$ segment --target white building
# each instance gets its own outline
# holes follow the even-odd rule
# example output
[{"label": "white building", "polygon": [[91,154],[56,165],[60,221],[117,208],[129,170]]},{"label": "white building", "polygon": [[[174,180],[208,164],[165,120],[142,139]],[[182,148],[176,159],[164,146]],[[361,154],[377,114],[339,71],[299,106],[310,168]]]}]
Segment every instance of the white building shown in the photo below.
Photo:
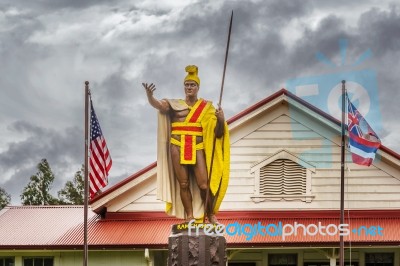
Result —
[{"label": "white building", "polygon": [[[247,109],[228,120],[231,140],[231,162],[230,183],[218,217],[220,222],[227,226],[228,265],[309,266],[330,266],[338,264],[339,242],[338,230],[340,211],[340,122],[283,89]],[[89,214],[89,265],[166,265],[168,242],[171,225],[180,222],[164,213],[164,204],[156,199],[156,162],[105,191],[91,202],[91,210]],[[366,266],[400,266],[400,155],[382,145],[372,166],[366,167],[353,164],[347,150],[345,180],[345,233],[345,265]],[[83,206],[21,206],[17,207],[7,207],[0,212],[0,266],[5,265],[82,265],[83,251]],[[249,225],[261,225],[267,228],[251,236]],[[245,233],[241,235],[233,233],[239,224],[245,227]],[[274,230],[281,227],[283,231],[280,235]],[[304,236],[304,227],[309,234]]]}]

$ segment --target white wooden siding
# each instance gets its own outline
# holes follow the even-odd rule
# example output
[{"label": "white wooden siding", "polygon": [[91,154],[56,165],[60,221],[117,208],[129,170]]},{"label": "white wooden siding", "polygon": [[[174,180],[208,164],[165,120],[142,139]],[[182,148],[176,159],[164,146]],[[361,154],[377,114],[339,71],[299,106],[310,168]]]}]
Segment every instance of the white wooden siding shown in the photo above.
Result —
[{"label": "white wooden siding", "polygon": [[[314,118],[299,114],[294,115],[299,121],[292,118],[293,110],[288,111],[287,107],[280,107],[280,112],[274,111],[264,116],[265,124],[260,123],[260,118],[257,118],[258,129],[247,133],[242,127],[240,130],[243,137],[234,136],[231,151],[231,174],[230,183],[227,194],[221,208],[231,210],[246,209],[258,210],[307,209],[338,209],[340,205],[340,145],[339,147],[340,137],[337,132],[324,128],[322,124],[309,123]],[[252,192],[255,188],[254,175],[249,172],[250,167],[260,161],[282,150],[286,150],[312,165],[316,166],[316,172],[312,174],[312,193],[315,197],[311,203],[296,201],[276,201],[272,200],[256,203],[251,200]],[[351,163],[351,157],[349,152],[346,157],[347,167],[351,170],[345,172],[345,207],[355,209],[388,208],[400,208],[400,181],[374,165],[370,167],[360,166]],[[250,124],[247,128],[255,128]],[[313,124],[313,130],[309,124]]]}]

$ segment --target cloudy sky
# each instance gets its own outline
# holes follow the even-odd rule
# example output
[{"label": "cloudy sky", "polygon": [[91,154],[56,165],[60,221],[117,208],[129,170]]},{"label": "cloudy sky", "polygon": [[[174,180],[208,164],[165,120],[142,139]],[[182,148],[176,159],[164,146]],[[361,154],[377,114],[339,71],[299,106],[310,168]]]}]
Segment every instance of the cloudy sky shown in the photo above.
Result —
[{"label": "cloudy sky", "polygon": [[[80,169],[84,155],[84,81],[89,80],[95,109],[114,160],[109,179],[112,185],[156,161],[156,112],[148,105],[141,82],[153,82],[157,85],[156,98],[181,97],[183,93],[182,82],[185,75],[184,67],[189,64],[198,64],[201,81],[200,96],[218,102],[230,12],[234,11],[233,29],[222,105],[228,118],[286,86],[289,80],[304,77],[331,75],[335,73],[369,70],[373,71],[376,83],[375,104],[371,108],[380,110],[381,121],[369,121],[370,124],[381,123],[379,134],[384,145],[399,153],[400,145],[397,136],[400,131],[399,119],[398,88],[400,81],[400,5],[394,1],[343,1],[321,1],[313,0],[291,1],[273,0],[263,1],[145,0],[141,1],[71,0],[42,0],[38,1],[2,0],[0,4],[0,186],[12,195],[12,204],[20,205],[20,194],[29,181],[29,177],[36,173],[36,166],[42,158],[47,158],[56,176],[53,188],[53,195]],[[367,50],[368,54],[360,64],[354,64]],[[345,59],[339,45],[346,41]]]}]

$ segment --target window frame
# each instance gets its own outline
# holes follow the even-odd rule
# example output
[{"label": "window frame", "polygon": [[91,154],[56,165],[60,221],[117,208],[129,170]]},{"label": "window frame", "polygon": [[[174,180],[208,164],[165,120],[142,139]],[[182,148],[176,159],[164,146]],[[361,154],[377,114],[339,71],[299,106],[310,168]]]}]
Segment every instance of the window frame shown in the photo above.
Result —
[{"label": "window frame", "polygon": [[[32,259],[33,259],[33,266],[44,266],[44,260],[47,259],[51,259],[52,261],[52,266],[54,266],[54,256],[27,256],[22,258],[22,265],[25,266],[26,266],[25,261],[25,260]],[[43,259],[42,263],[40,264],[42,265],[35,265],[35,261],[34,260],[36,259]]]},{"label": "window frame", "polygon": [[[298,262],[299,254],[297,253],[269,253],[268,256],[268,266],[298,266]],[[288,262],[285,264],[271,264],[272,256],[282,256],[280,257],[287,256],[294,256],[294,258],[295,264],[288,264]]]},{"label": "window frame", "polygon": [[[15,264],[15,257],[11,256],[0,256],[0,260],[2,260],[11,259],[14,266]],[[5,262],[7,261],[3,261],[0,265],[1,266],[7,266],[9,265],[5,265]]]},{"label": "window frame", "polygon": [[[391,263],[392,266],[395,265],[395,253],[393,252],[367,252],[364,254],[365,264],[367,266],[368,266],[372,264],[373,263],[373,266],[385,266],[389,263]],[[376,255],[380,255],[384,254],[389,255],[389,253],[392,257],[391,259],[392,261],[390,262],[384,262],[380,263],[375,261],[375,262],[368,262],[367,260],[367,256],[372,254]]]}]

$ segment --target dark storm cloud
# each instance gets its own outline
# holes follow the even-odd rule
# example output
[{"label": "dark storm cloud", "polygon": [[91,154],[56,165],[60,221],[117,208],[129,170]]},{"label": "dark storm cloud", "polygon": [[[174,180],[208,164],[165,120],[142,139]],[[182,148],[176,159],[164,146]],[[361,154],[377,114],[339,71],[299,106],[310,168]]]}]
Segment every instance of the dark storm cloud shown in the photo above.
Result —
[{"label": "dark storm cloud", "polygon": [[57,131],[52,129],[42,128],[24,121],[17,121],[10,128],[10,134],[21,134],[29,136],[22,141],[14,142],[8,144],[8,149],[0,153],[0,168],[3,173],[10,169],[14,169],[10,179],[6,181],[2,180],[1,186],[14,195],[20,192],[22,183],[24,187],[29,181],[29,177],[37,172],[36,166],[42,158],[46,158],[53,170],[57,178],[54,183],[54,187],[59,187],[67,181],[63,179],[66,175],[70,180],[73,176],[74,172],[69,173],[71,166],[76,166],[77,170],[83,162],[83,151],[82,153],[83,134],[82,130],[75,128],[68,128],[63,131]]},{"label": "dark storm cloud", "polygon": [[[118,72],[112,73],[98,86],[100,88],[96,88],[96,84],[95,86],[94,93],[100,96],[99,100],[105,103],[112,104],[112,105],[127,101],[128,99],[132,99],[130,91],[131,86],[130,81],[127,80],[120,74],[123,73],[120,68]],[[96,90],[99,89],[100,91]]]},{"label": "dark storm cloud", "polygon": [[374,8],[362,15],[359,20],[359,31],[360,43],[370,47],[374,52],[375,56],[379,57],[391,52],[398,52],[400,49],[400,45],[399,41],[400,37],[400,6],[396,5],[392,5],[389,11],[384,11],[378,8]]},{"label": "dark storm cloud", "polygon": [[36,19],[29,15],[23,14],[9,15],[4,15],[4,20],[2,24],[2,31],[0,31],[0,56],[2,64],[0,64],[0,71],[1,75],[0,84],[2,95],[0,98],[0,103],[3,108],[0,117],[5,116],[16,118],[30,116],[37,103],[38,88],[33,87],[30,77],[35,71],[35,62],[43,58],[48,56],[51,51],[38,45],[27,42],[28,38],[35,32],[44,29],[43,24]]},{"label": "dark storm cloud", "polygon": [[386,11],[376,8],[372,9],[361,16],[359,22],[359,36],[354,41],[360,46],[371,48],[373,55],[371,59],[371,64],[377,73],[380,102],[380,106],[384,127],[384,133],[388,138],[387,146],[400,152],[400,145],[398,141],[398,135],[400,128],[398,124],[398,115],[400,112],[400,107],[396,96],[398,93],[400,62],[398,59],[400,56],[400,5],[392,5],[390,9]]},{"label": "dark storm cloud", "polygon": [[34,165],[24,165],[23,168],[15,168],[14,167],[15,171],[11,176],[11,178],[0,185],[0,187],[4,188],[11,196],[11,205],[19,205],[21,204],[20,195],[21,195],[24,188],[28,183],[30,179],[30,177],[36,173],[37,172],[36,165],[38,162]]},{"label": "dark storm cloud", "polygon": [[[271,1],[260,3],[236,1],[232,2],[225,2],[220,9],[209,9],[206,2],[202,2],[186,7],[176,24],[174,32],[161,33],[154,37],[156,41],[150,46],[157,51],[157,47],[177,47],[174,51],[159,59],[156,55],[148,55],[155,58],[149,60],[145,67],[144,75],[151,77],[158,84],[164,85],[168,88],[179,86],[184,75],[179,76],[179,82],[171,83],[171,77],[177,77],[177,73],[182,73],[183,68],[186,64],[195,63],[200,66],[199,75],[208,79],[205,84],[218,89],[222,71],[230,12],[234,10],[233,28],[226,82],[226,87],[229,89],[224,97],[229,101],[246,90],[246,98],[251,101],[267,96],[266,92],[259,92],[268,86],[271,91],[277,89],[269,84],[275,81],[269,77],[285,76],[280,68],[286,68],[283,62],[286,57],[286,48],[281,38],[279,31],[292,20],[305,15],[311,11],[309,6],[295,1]],[[231,109],[228,104],[228,115],[232,115],[245,106]],[[209,94],[202,89],[201,94],[207,98],[214,95]],[[205,50],[204,56],[197,56],[196,51]],[[277,63],[282,65],[276,68]],[[231,77],[240,77],[237,80]],[[192,12],[196,9],[200,12]],[[177,95],[175,90],[173,95]]]},{"label": "dark storm cloud", "polygon": [[68,128],[63,131],[57,131],[53,129],[43,128],[36,126],[24,121],[19,121],[14,123],[10,129],[10,134],[23,134],[29,136],[25,139],[17,142],[12,142],[8,144],[8,150],[0,154],[0,166],[4,169],[14,166],[18,166],[26,164],[36,163],[42,158],[46,158],[55,164],[61,165],[67,162],[77,163],[81,163],[83,159],[80,142],[83,142],[83,133],[81,129],[73,127],[74,128]]},{"label": "dark storm cloud", "polygon": [[4,0],[0,6],[3,8],[10,8],[14,7],[21,8],[25,8],[42,12],[43,10],[52,11],[50,10],[69,9],[75,9],[86,8],[95,5],[108,4],[114,2],[109,0],[83,0],[85,1],[79,0],[37,0],[33,1],[13,0],[12,1],[8,0]]}]

